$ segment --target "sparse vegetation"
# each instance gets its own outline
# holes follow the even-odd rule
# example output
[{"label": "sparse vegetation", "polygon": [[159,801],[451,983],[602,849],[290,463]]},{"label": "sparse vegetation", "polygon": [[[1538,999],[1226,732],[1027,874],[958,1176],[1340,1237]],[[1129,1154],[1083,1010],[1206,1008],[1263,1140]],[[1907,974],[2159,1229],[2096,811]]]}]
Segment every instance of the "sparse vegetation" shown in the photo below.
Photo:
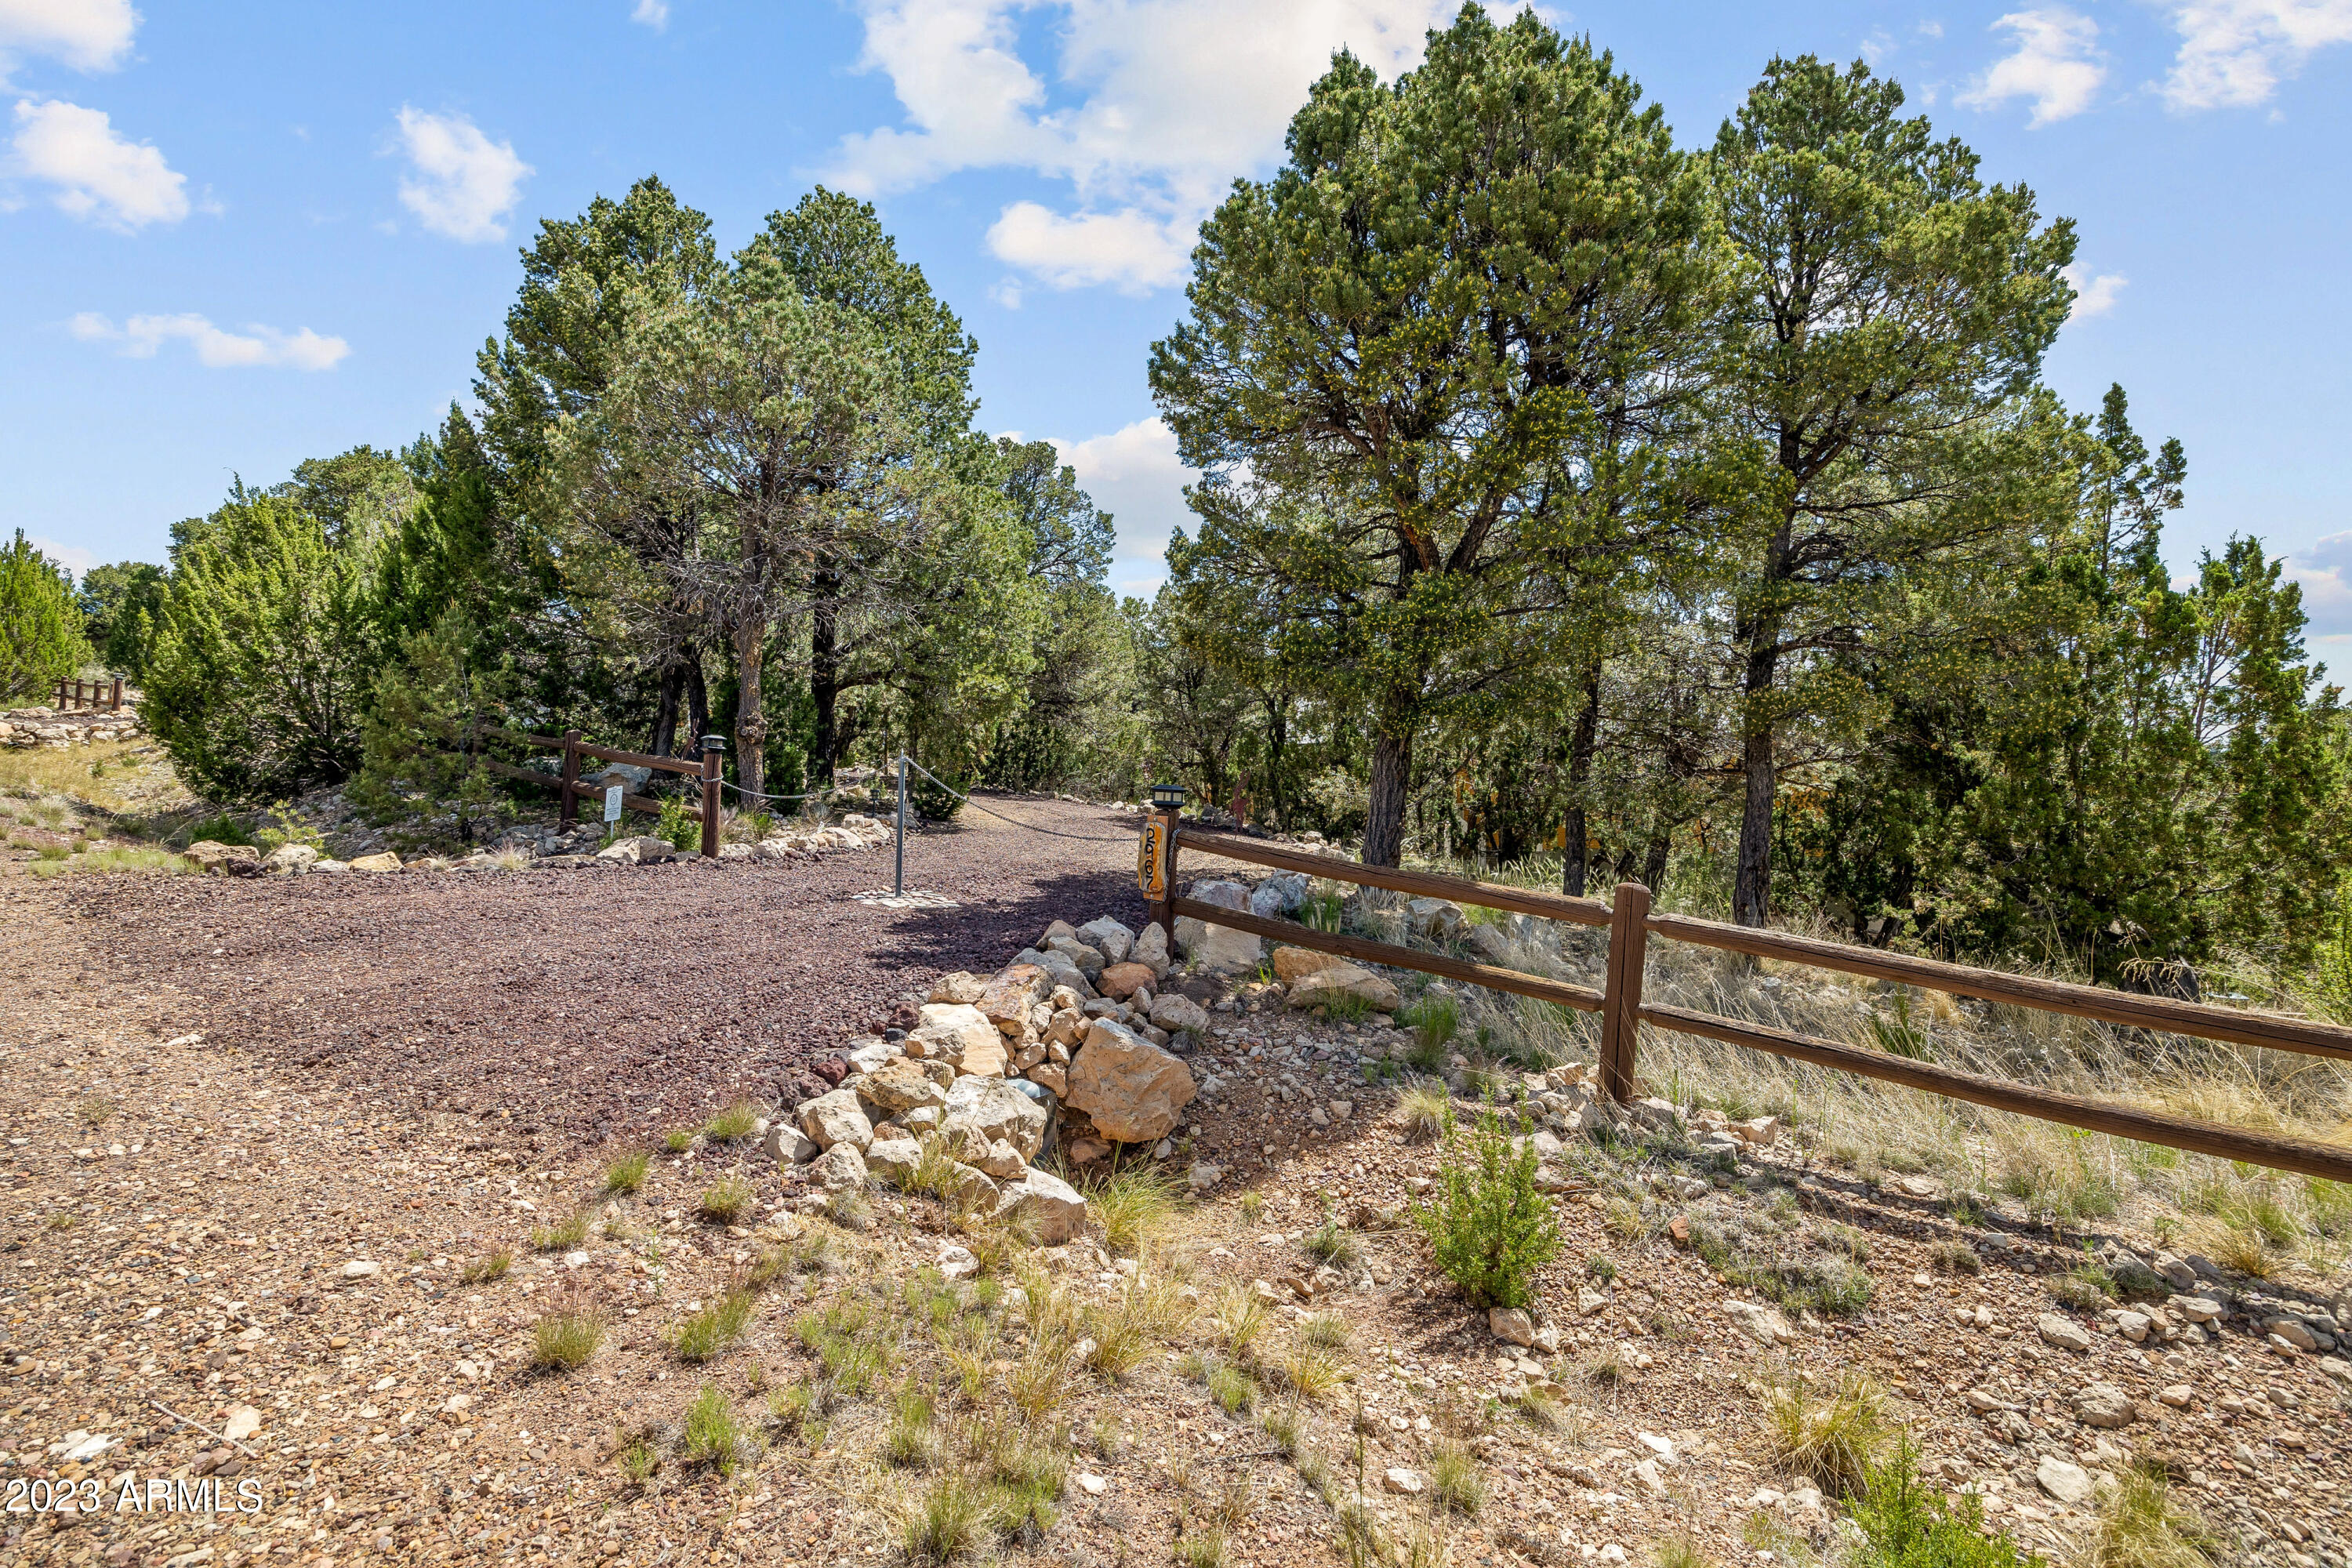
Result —
[{"label": "sparse vegetation", "polygon": [[546,1226],[534,1227],[529,1237],[533,1250],[543,1253],[568,1251],[578,1247],[588,1237],[592,1216],[584,1208],[574,1211],[564,1218]]},{"label": "sparse vegetation", "polygon": [[569,1372],[587,1363],[603,1344],[607,1327],[601,1312],[583,1301],[573,1300],[558,1306],[540,1319],[534,1329],[533,1366],[546,1370]]},{"label": "sparse vegetation", "polygon": [[1430,1488],[1435,1503],[1465,1517],[1477,1514],[1485,1504],[1486,1484],[1478,1461],[1467,1445],[1456,1438],[1446,1438],[1434,1445],[1430,1457]]},{"label": "sparse vegetation", "polygon": [[1824,1397],[1811,1393],[1801,1382],[1790,1381],[1766,1391],[1767,1436],[1774,1460],[1788,1472],[1811,1479],[1824,1490],[1848,1499],[1864,1493],[1895,1435],[1881,1386],[1865,1376],[1853,1373]]},{"label": "sparse vegetation", "polygon": [[1561,1242],[1551,1204],[1537,1187],[1538,1156],[1529,1142],[1514,1149],[1499,1115],[1490,1110],[1481,1115],[1466,1140],[1456,1138],[1450,1146],[1436,1200],[1414,1205],[1412,1216],[1431,1240],[1437,1267],[1460,1288],[1472,1308],[1528,1305],[1534,1273],[1557,1254]]},{"label": "sparse vegetation", "polygon": [[699,1363],[713,1359],[740,1339],[749,1325],[756,1307],[756,1299],[750,1289],[730,1288],[709,1306],[690,1315],[679,1327],[672,1338],[672,1348],[682,1362]]},{"label": "sparse vegetation", "polygon": [[495,1282],[504,1278],[511,1268],[512,1253],[505,1249],[499,1249],[478,1257],[468,1261],[460,1271],[460,1281],[467,1285],[478,1285]]},{"label": "sparse vegetation", "polygon": [[738,1223],[750,1209],[753,1197],[752,1189],[748,1182],[739,1177],[730,1176],[721,1179],[704,1191],[698,1203],[698,1213],[708,1222],[730,1226]]},{"label": "sparse vegetation", "polygon": [[738,1100],[712,1116],[705,1124],[702,1130],[706,1137],[716,1142],[733,1142],[751,1138],[759,1126],[760,1108],[747,1100]]},{"label": "sparse vegetation", "polygon": [[1154,1164],[1139,1164],[1118,1171],[1088,1189],[1086,1196],[1104,1228],[1106,1243],[1113,1253],[1125,1256],[1139,1255],[1149,1239],[1159,1232],[1177,1211],[1178,1196],[1172,1182]]},{"label": "sparse vegetation", "polygon": [[2118,1469],[2116,1488],[2100,1500],[2097,1529],[2084,1554],[2085,1568],[2210,1568],[2222,1544],[2194,1510],[2181,1505],[2172,1496],[2168,1476],[2161,1460],[2143,1455]]},{"label": "sparse vegetation", "polygon": [[690,1462],[709,1467],[731,1477],[745,1455],[749,1441],[730,1402],[715,1385],[705,1384],[685,1416],[683,1440],[685,1455]]},{"label": "sparse vegetation", "polygon": [[1422,1079],[1407,1085],[1397,1096],[1396,1112],[1410,1142],[1433,1142],[1444,1133],[1451,1119],[1451,1099],[1444,1085]]},{"label": "sparse vegetation", "polygon": [[608,1194],[624,1195],[635,1194],[642,1189],[649,1171],[650,1155],[639,1150],[619,1157],[607,1166],[604,1181],[604,1189]]}]

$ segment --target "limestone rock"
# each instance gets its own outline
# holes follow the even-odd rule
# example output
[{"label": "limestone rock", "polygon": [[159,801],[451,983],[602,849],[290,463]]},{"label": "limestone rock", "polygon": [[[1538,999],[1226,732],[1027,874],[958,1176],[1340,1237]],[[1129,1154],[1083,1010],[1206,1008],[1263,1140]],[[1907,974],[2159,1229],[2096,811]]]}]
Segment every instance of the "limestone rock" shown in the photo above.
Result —
[{"label": "limestone rock", "polygon": [[1152,1142],[1167,1136],[1180,1122],[1180,1111],[1196,1097],[1198,1090],[1183,1061],[1113,1021],[1099,1018],[1091,1025],[1070,1068],[1066,1102],[1087,1114],[1102,1135],[1121,1142]]},{"label": "limestone rock", "polygon": [[987,988],[987,981],[968,972],[957,971],[942,974],[933,984],[929,999],[933,1004],[970,1005],[978,1003]]},{"label": "limestone rock", "polygon": [[1045,967],[1035,963],[1014,963],[992,979],[976,1006],[1003,1034],[1018,1037],[1022,1032],[1031,1008],[1045,1000],[1051,988]]},{"label": "limestone rock", "polygon": [[1428,939],[1447,942],[1466,941],[1471,924],[1460,906],[1444,900],[1426,898],[1411,900],[1406,906],[1407,921],[1415,933]]},{"label": "limestone rock", "polygon": [[1103,996],[1125,1002],[1138,991],[1150,989],[1158,977],[1150,966],[1139,963],[1129,962],[1108,966],[1095,984]]},{"label": "limestone rock", "polygon": [[402,862],[394,852],[383,851],[374,854],[354,857],[346,863],[352,871],[380,874],[397,872],[402,869]]},{"label": "limestone rock", "polygon": [[826,1194],[852,1191],[864,1186],[867,1179],[866,1165],[858,1146],[843,1141],[828,1148],[810,1167],[811,1176]]},{"label": "limestone rock", "polygon": [[761,1145],[761,1152],[771,1160],[796,1164],[805,1164],[814,1160],[823,1151],[817,1143],[796,1126],[780,1120],[770,1124]]},{"label": "limestone rock", "polygon": [[1102,956],[1096,949],[1072,937],[1056,937],[1049,943],[1045,951],[1058,954],[1076,965],[1090,984],[1105,967]]},{"label": "limestone rock", "polygon": [[1069,957],[1052,949],[1041,950],[1033,948],[1024,950],[1014,959],[1014,966],[1034,966],[1044,973],[1048,991],[1055,987],[1066,987],[1082,998],[1090,998],[1096,994],[1092,983],[1085,972]]},{"label": "limestone rock", "polygon": [[1149,1014],[1150,1023],[1168,1031],[1188,1030],[1202,1034],[1208,1029],[1210,1022],[1208,1012],[1191,998],[1175,992],[1170,992],[1155,998]]},{"label": "limestone rock", "polygon": [[278,875],[297,875],[308,870],[320,858],[318,850],[312,845],[288,843],[280,846],[263,858],[260,864],[263,870]]},{"label": "limestone rock", "polygon": [[864,1159],[866,1170],[874,1175],[901,1186],[914,1175],[921,1158],[921,1146],[912,1138],[876,1139],[865,1151]]},{"label": "limestone rock", "polygon": [[2037,1318],[2036,1327],[2041,1338],[2050,1345],[2086,1353],[2091,1348],[2093,1338],[2089,1331],[2071,1320],[2052,1313],[2043,1313]]},{"label": "limestone rock", "polygon": [[1115,919],[1105,916],[1078,928],[1076,934],[1077,940],[1093,947],[1101,954],[1106,965],[1116,965],[1127,961],[1136,944],[1137,935]]},{"label": "limestone rock", "polygon": [[1424,1489],[1424,1479],[1415,1470],[1404,1468],[1390,1468],[1383,1472],[1382,1482],[1384,1489],[1393,1494],[1407,1496],[1419,1496]]},{"label": "limestone rock", "polygon": [[862,1094],[887,1111],[899,1112],[925,1106],[944,1107],[948,1093],[928,1075],[921,1061],[905,1057],[887,1061],[871,1072],[858,1089]]},{"label": "limestone rock", "polygon": [[1726,1303],[1726,1310],[1762,1344],[1768,1348],[1793,1344],[1796,1336],[1792,1328],[1778,1310],[1742,1301],[1734,1300]]},{"label": "limestone rock", "polygon": [[1291,987],[1308,975],[1325,969],[1347,963],[1339,955],[1287,944],[1276,947],[1272,955],[1272,962],[1277,981],[1286,988]]},{"label": "limestone rock", "polygon": [[1129,956],[1129,961],[1147,967],[1155,978],[1164,976],[1171,962],[1167,931],[1160,924],[1153,921],[1141,932]]},{"label": "limestone rock", "polygon": [[[206,874],[235,874],[234,868],[242,863],[248,874],[258,868],[261,860],[260,850],[249,845],[229,845],[210,839],[193,842],[183,853],[184,858],[196,865]],[[394,869],[398,864],[394,857]]]},{"label": "limestone rock", "polygon": [[978,1169],[959,1162],[954,1167],[951,1181],[951,1200],[960,1206],[992,1211],[999,1195],[997,1184]]},{"label": "limestone rock", "polygon": [[982,1146],[1001,1140],[1011,1144],[1024,1161],[1034,1157],[1042,1144],[1048,1119],[1045,1109],[1003,1078],[960,1078],[948,1096],[942,1119],[942,1132],[952,1139],[967,1134],[978,1135]]},{"label": "limestone rock", "polygon": [[1402,998],[1392,983],[1370,971],[1343,961],[1308,973],[1288,987],[1288,1005],[1293,1008],[1309,1008],[1328,1004],[1342,997],[1359,998],[1377,1011],[1389,1012],[1402,1005]]},{"label": "limestone rock", "polygon": [[2074,1413],[2084,1425],[2100,1428],[2117,1428],[2129,1425],[2135,1417],[2134,1405],[2130,1396],[2115,1384],[2101,1382],[2092,1384],[2076,1394],[2072,1401]]},{"label": "limestone rock", "polygon": [[2084,1502],[2094,1496],[2095,1486],[2090,1473],[2083,1468],[2052,1456],[2045,1456],[2038,1463],[2035,1472],[2036,1482],[2044,1492],[2055,1500],[2072,1506]]},{"label": "limestone rock", "polygon": [[906,1045],[908,1056],[938,1059],[960,1067],[971,1055],[994,1053],[1001,1066],[1002,1037],[996,1026],[972,1004],[933,1003],[923,1005],[919,1011],[917,1028],[909,1034]]},{"label": "limestone rock", "polygon": [[800,1105],[795,1112],[803,1132],[827,1152],[844,1142],[861,1152],[874,1141],[872,1126],[854,1089],[841,1088]]},{"label": "limestone rock", "polygon": [[1067,1068],[1062,1065],[1046,1062],[1030,1068],[1026,1075],[1029,1080],[1039,1085],[1058,1099],[1066,1099],[1067,1092]]},{"label": "limestone rock", "polygon": [[941,1276],[950,1282],[977,1274],[980,1266],[976,1256],[968,1248],[957,1244],[950,1243],[942,1246],[935,1264]]},{"label": "limestone rock", "polygon": [[1041,1244],[1058,1245],[1083,1232],[1087,1210],[1085,1199],[1075,1188],[1048,1172],[1030,1168],[1022,1177],[1001,1184],[995,1213],[999,1215],[1016,1215],[1034,1221]]},{"label": "limestone rock", "polygon": [[1529,1314],[1523,1310],[1498,1306],[1488,1309],[1488,1322],[1490,1331],[1497,1340],[1507,1343],[1522,1346],[1531,1346],[1535,1343],[1536,1327]]},{"label": "limestone rock", "polygon": [[1309,880],[1304,873],[1279,872],[1266,878],[1250,891],[1248,905],[1250,911],[1264,918],[1284,918],[1297,913],[1306,901]]}]

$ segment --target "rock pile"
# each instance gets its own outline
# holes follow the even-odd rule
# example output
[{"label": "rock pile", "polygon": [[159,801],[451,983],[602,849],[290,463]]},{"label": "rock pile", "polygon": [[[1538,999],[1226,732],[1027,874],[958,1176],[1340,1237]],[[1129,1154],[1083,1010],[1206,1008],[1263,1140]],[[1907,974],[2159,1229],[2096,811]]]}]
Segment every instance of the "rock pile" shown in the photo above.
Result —
[{"label": "rock pile", "polygon": [[1104,1155],[1112,1142],[1154,1144],[1174,1131],[1200,1090],[1181,1055],[1209,1021],[1199,1003],[1172,990],[1157,994],[1171,969],[1164,933],[1156,923],[1139,935],[1107,917],[1076,928],[1059,921],[992,977],[957,971],[940,977],[906,1027],[862,1038],[820,1072],[836,1087],[803,1100],[769,1137],[772,1153],[804,1165],[818,1188],[835,1192],[860,1184],[870,1175],[909,1177],[924,1156],[923,1139],[936,1138],[952,1161],[955,1195],[1000,1214],[1026,1212],[1048,1241],[1065,1240],[1084,1224],[1085,1202],[1067,1184],[1032,1163],[1057,1144],[1080,1163]]},{"label": "rock pile", "polygon": [[80,710],[62,711],[38,707],[0,711],[0,745],[21,748],[44,747],[60,749],[103,741],[129,740],[144,733],[135,709],[128,706],[114,711]]}]

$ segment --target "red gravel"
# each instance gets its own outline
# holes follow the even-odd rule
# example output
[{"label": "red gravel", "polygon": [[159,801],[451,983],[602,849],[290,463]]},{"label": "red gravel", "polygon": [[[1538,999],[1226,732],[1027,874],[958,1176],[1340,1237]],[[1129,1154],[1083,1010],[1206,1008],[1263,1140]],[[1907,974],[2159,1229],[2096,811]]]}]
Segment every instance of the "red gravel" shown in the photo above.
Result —
[{"label": "red gravel", "polygon": [[246,879],[66,878],[18,896],[57,900],[114,987],[164,987],[187,1001],[171,1026],[380,1093],[389,1108],[513,1116],[509,1130],[545,1148],[580,1147],[626,1132],[689,1123],[737,1096],[774,1099],[846,1037],[879,1025],[900,997],[948,969],[998,967],[1057,916],[1078,923],[1108,911],[1136,924],[1144,911],[1132,878],[1131,821],[1094,806],[1019,797],[992,803],[1026,820],[1105,840],[1045,837],[967,811],[964,822],[909,837],[907,884],[959,900],[956,910],[889,910],[851,901],[851,895],[890,884],[891,848],[835,853],[818,863],[685,862],[647,868]]}]

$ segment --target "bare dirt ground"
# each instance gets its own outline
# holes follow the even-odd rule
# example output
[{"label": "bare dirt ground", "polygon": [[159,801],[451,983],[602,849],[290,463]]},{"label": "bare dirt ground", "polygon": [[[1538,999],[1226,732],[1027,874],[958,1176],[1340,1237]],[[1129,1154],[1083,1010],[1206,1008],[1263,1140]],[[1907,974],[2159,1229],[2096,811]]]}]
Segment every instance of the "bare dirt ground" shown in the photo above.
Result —
[{"label": "bare dirt ground", "polygon": [[[1671,1541],[1717,1564],[1835,1557],[1830,1513],[1776,1466],[1759,1434],[1767,1383],[1875,1373],[1942,1484],[1981,1491],[1992,1522],[2040,1551],[2070,1551],[2095,1528],[2095,1500],[2059,1501],[2035,1482],[2038,1458],[2114,1472],[2135,1447],[2162,1457],[2211,1523],[2221,1561],[2346,1563],[2346,1399],[2311,1355],[2280,1352],[2240,1313],[2172,1346],[2134,1344],[2048,1292],[2081,1241],[1855,1181],[1788,1146],[1728,1171],[1669,1141],[1580,1160],[1561,1202],[1567,1245],[1540,1281],[1563,1347],[1540,1358],[1501,1345],[1432,1271],[1426,1246],[1395,1217],[1439,1155],[1408,1137],[1359,1069],[1402,1037],[1280,1016],[1223,1015],[1195,1068],[1231,1086],[1194,1106],[1185,1153],[1237,1173],[1147,1237],[1006,1253],[928,1200],[882,1194],[850,1226],[789,1212],[793,1187],[746,1143],[655,1144],[741,1094],[762,1100],[942,969],[992,969],[1055,919],[1139,918],[1118,822],[1097,809],[1021,801],[1005,809],[1109,843],[1042,839],[983,819],[912,847],[908,879],[963,907],[893,912],[846,900],[889,879],[887,849],[804,866],[686,865],[601,871],[289,879],[0,879],[0,1562],[243,1567],[257,1564],[521,1561],[857,1565],[901,1560],[897,1522],[928,1480],[877,1456],[908,1394],[930,1390],[948,1442],[976,1446],[1017,1390],[1056,1447],[1050,1528],[1009,1531],[1003,1551],[1018,1563],[1254,1568],[1340,1559],[1333,1504],[1357,1496],[1420,1568],[1654,1561]],[[1767,1347],[1726,1307],[1731,1289],[1671,1222],[1765,1215],[1806,1258],[1833,1240],[1873,1282],[1867,1305]],[[707,1363],[684,1359],[675,1331],[763,1258],[772,1262],[742,1338]],[[610,1325],[605,1345],[575,1372],[532,1372],[533,1328],[551,1305],[590,1304]],[[1173,1314],[1132,1365],[1112,1369],[1096,1342],[1149,1277]],[[695,1462],[686,1412],[707,1387],[747,1428],[728,1466]],[[2092,1382],[2114,1383],[2133,1402],[2129,1429],[2085,1426],[2073,1401]],[[731,1174],[751,1184],[751,1207],[731,1226],[698,1215],[700,1195]],[[982,1252],[983,1278],[951,1289],[925,1268],[960,1240]],[[840,1400],[825,1421],[768,1414],[772,1396],[826,1385]],[[640,1191],[604,1191],[613,1156],[656,1147]],[[1440,1462],[1467,1455],[1481,1497],[1438,1499]],[[1349,1246],[1319,1284],[1308,1249],[1328,1218]],[[833,1361],[852,1341],[880,1365],[860,1394]],[[1273,1299],[1247,1346],[1231,1313],[1251,1297]],[[2078,1351],[2037,1326],[2053,1311],[2090,1330]],[[1066,1306],[1071,1339],[1049,1342],[1037,1323],[1048,1300]],[[467,1265],[503,1250],[512,1271],[468,1282]]]}]

